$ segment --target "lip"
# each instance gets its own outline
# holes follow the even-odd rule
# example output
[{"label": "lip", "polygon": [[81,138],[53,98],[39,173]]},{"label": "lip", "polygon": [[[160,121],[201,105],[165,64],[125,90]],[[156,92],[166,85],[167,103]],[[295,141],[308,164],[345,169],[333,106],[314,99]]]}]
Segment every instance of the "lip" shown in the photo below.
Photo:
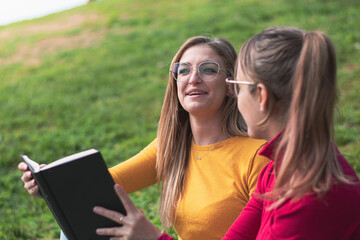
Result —
[{"label": "lip", "polygon": [[190,90],[186,91],[186,96],[202,96],[207,94],[207,92],[203,90],[199,89],[188,89]]}]

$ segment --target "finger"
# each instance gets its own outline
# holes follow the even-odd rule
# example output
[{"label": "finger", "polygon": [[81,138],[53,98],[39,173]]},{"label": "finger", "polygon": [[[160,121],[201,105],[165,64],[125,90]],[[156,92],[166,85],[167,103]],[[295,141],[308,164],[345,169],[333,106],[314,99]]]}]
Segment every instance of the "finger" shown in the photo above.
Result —
[{"label": "finger", "polygon": [[126,193],[119,184],[115,184],[114,188],[119,198],[122,202],[127,213],[128,216],[130,212],[131,213],[133,213],[137,211],[137,209],[133,202],[132,201],[128,196]]},{"label": "finger", "polygon": [[30,189],[36,186],[37,186],[37,185],[34,179],[33,180],[27,181],[24,183],[24,187],[27,189]]},{"label": "finger", "polygon": [[28,171],[29,170],[27,164],[23,162],[20,162],[18,165],[18,169],[23,172]]},{"label": "finger", "polygon": [[32,181],[25,182],[24,186],[25,190],[26,188],[30,194],[33,194],[37,192],[38,190],[38,186],[35,181],[36,180],[30,180]]},{"label": "finger", "polygon": [[100,228],[96,229],[96,233],[99,235],[106,236],[114,236],[122,238],[121,237],[123,236],[121,227],[114,227],[112,228]]},{"label": "finger", "polygon": [[21,179],[24,183],[28,182],[34,179],[32,175],[31,171],[25,171],[22,176]]},{"label": "finger", "polygon": [[31,195],[35,196],[39,196],[39,189],[37,185],[36,187],[34,187],[28,190],[28,193]]},{"label": "finger", "polygon": [[93,212],[97,214],[107,218],[115,222],[120,223],[120,218],[122,218],[121,223],[124,224],[124,215],[118,212],[104,208],[99,206],[95,206],[93,209]]}]

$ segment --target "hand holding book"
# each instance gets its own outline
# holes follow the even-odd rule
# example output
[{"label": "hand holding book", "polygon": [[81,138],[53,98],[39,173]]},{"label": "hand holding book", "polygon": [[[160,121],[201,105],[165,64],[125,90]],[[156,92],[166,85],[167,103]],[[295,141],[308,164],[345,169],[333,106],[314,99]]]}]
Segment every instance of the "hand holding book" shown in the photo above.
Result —
[{"label": "hand holding book", "polygon": [[[21,179],[22,180],[24,184],[24,188],[28,191],[29,194],[35,197],[42,198],[43,198],[38,185],[32,174],[28,166],[25,162],[20,162],[18,165],[18,169],[23,173]],[[47,165],[45,164],[41,164],[40,167],[41,168]]]},{"label": "hand holding book", "polygon": [[96,239],[109,239],[96,234],[96,229],[100,227],[104,228],[109,227],[116,227],[119,225],[106,218],[94,214],[92,210],[94,206],[100,205],[121,213],[126,214],[124,207],[113,189],[114,182],[109,172],[100,152],[94,149],[91,149],[65,157],[44,166],[42,166],[30,159],[25,155],[21,156],[25,163],[21,163],[17,166],[23,173],[22,179],[25,187],[31,195],[43,197],[57,222],[69,240]]},{"label": "hand holding book", "polygon": [[[93,209],[94,213],[98,214],[105,220],[111,220],[113,224],[100,225],[94,226],[97,228],[96,232],[101,239],[105,236],[126,236],[128,240],[135,239],[154,240],[159,238],[161,234],[159,230],[144,216],[142,212],[138,210],[122,188],[117,184],[115,184],[114,189],[118,199],[116,200],[113,199],[113,204],[121,206],[120,208],[114,208],[108,209],[102,206],[95,206]],[[35,180],[34,175],[38,176],[39,172],[44,171],[57,171],[55,167],[68,163],[69,165],[74,159],[79,158],[79,155],[61,159],[47,165],[44,164],[40,165],[26,156],[22,155],[24,162],[21,162],[18,166],[19,170],[23,172],[21,179],[24,183],[24,187],[31,195],[42,198],[42,195],[39,186]],[[72,227],[67,227],[67,224],[62,221],[60,216],[60,219],[58,219],[59,225],[64,227],[64,230]],[[74,236],[71,232],[73,230],[67,230],[68,234],[68,239],[81,239]],[[56,209],[53,213],[55,217],[57,216]],[[47,200],[48,204],[51,204],[52,200]],[[95,154],[99,153],[95,151],[90,153]],[[124,205],[125,210],[121,209]],[[100,201],[97,205],[101,205]],[[84,155],[80,156],[81,159]],[[92,238],[96,238],[93,235]],[[170,237],[165,239],[171,239]]]},{"label": "hand holding book", "polygon": [[161,236],[161,232],[148,220],[140,210],[138,210],[132,201],[127,195],[120,185],[116,184],[115,183],[114,188],[116,193],[120,200],[123,204],[127,213],[126,216],[119,212],[98,206],[94,207],[93,211],[98,214],[107,218],[121,225],[117,227],[107,228],[98,228],[96,232],[98,235],[116,237],[120,237],[128,239],[156,240]]}]

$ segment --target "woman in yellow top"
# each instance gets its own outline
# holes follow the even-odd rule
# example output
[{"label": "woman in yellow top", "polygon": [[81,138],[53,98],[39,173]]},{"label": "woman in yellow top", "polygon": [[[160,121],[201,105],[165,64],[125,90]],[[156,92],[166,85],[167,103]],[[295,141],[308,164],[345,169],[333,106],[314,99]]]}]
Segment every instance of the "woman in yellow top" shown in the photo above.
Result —
[{"label": "woman in yellow top", "polygon": [[[165,230],[173,226],[180,239],[221,239],[250,198],[250,194],[254,191],[259,173],[269,160],[256,154],[265,141],[250,139],[246,133],[246,125],[237,109],[236,100],[225,81],[226,77],[233,77],[235,60],[237,56],[233,47],[227,40],[220,38],[211,39],[204,37],[194,37],[187,40],[181,47],[172,61],[168,84],[158,127],[157,138],[136,156],[114,167],[109,170],[115,182],[121,185],[126,192],[130,193],[161,182],[161,192],[159,209],[162,225]],[[101,208],[95,208],[96,212],[123,224],[117,228],[99,230],[97,234],[119,237],[130,240],[133,234],[143,233],[147,231],[136,231],[137,223],[142,221]],[[22,178],[30,194],[39,194],[37,186],[26,166],[22,163],[18,168],[24,172]],[[146,235],[137,239],[145,239],[152,236]]]}]

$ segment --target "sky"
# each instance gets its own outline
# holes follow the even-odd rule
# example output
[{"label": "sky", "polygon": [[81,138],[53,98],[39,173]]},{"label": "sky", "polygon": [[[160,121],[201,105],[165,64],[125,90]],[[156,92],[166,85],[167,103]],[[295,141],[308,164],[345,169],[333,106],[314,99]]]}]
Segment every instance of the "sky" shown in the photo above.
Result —
[{"label": "sky", "polygon": [[6,25],[14,22],[36,18],[51,14],[52,13],[58,12],[75,7],[85,4],[89,1],[87,0],[0,0],[0,25]]}]

